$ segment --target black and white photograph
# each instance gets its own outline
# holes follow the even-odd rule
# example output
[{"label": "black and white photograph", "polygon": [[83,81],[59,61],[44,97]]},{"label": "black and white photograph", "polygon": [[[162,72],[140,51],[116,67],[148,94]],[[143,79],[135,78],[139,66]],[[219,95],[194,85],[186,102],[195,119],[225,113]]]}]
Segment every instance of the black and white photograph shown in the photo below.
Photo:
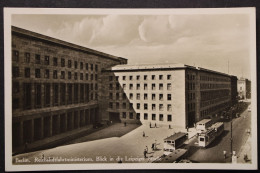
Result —
[{"label": "black and white photograph", "polygon": [[257,117],[256,94],[256,37],[255,8],[170,9],[98,9],[4,8],[5,54],[5,154],[6,170],[13,171],[40,170],[82,170],[105,169],[251,169],[257,169]]}]

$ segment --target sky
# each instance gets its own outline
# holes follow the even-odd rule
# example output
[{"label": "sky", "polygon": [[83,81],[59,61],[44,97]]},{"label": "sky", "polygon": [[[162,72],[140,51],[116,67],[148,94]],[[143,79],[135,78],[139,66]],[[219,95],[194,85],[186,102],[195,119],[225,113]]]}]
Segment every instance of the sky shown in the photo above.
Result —
[{"label": "sky", "polygon": [[250,26],[248,14],[191,14],[151,15],[70,15],[66,14],[62,15],[44,14],[17,14],[12,16],[12,25],[26,29],[56,38],[110,54],[128,59],[128,64],[144,64],[183,63],[188,65],[197,66],[233,75],[240,77],[245,77],[250,79]]}]

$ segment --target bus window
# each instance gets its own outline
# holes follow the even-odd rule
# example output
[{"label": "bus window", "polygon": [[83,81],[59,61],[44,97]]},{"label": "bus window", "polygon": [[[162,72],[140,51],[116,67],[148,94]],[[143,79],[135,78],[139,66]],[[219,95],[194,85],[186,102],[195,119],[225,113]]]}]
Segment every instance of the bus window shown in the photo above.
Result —
[{"label": "bus window", "polygon": [[200,142],[201,140],[203,143],[204,139],[205,138],[200,138]]}]

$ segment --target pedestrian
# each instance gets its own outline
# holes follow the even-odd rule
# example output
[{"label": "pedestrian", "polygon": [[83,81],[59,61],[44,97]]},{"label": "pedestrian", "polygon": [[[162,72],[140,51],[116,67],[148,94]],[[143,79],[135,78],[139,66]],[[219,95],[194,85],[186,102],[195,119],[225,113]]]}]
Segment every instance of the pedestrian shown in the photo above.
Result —
[{"label": "pedestrian", "polygon": [[124,126],[126,126],[126,122],[124,122]]},{"label": "pedestrian", "polygon": [[113,123],[111,119],[110,123],[112,124]]},{"label": "pedestrian", "polygon": [[144,151],[144,158],[147,158],[146,153],[147,155],[147,152],[145,148]]},{"label": "pedestrian", "polygon": [[146,150],[148,154],[148,147],[146,145]]},{"label": "pedestrian", "polygon": [[143,130],[143,137],[145,137],[145,132]]},{"label": "pedestrian", "polygon": [[169,125],[169,129],[171,129],[171,125]]},{"label": "pedestrian", "polygon": [[226,151],[225,150],[223,151],[224,159],[226,159]]},{"label": "pedestrian", "polygon": [[156,122],[155,124],[155,128],[157,128]]},{"label": "pedestrian", "polygon": [[248,161],[248,157],[247,154],[244,154],[244,161],[247,162]]},{"label": "pedestrian", "polygon": [[150,129],[151,127],[151,121],[150,123]]},{"label": "pedestrian", "polygon": [[152,147],[153,152],[154,150],[154,143],[153,143],[151,149]]}]

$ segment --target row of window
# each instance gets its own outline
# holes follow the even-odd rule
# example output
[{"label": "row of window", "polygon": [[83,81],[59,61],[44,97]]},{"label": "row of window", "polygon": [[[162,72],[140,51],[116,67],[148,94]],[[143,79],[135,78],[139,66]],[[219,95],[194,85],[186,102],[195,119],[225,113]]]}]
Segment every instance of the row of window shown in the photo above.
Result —
[{"label": "row of window", "polygon": [[217,112],[221,110],[229,105],[229,102],[225,102],[227,103],[222,103],[213,107],[211,107],[207,109],[200,111],[201,117],[203,118],[212,114],[213,113]]},{"label": "row of window", "polygon": [[[130,75],[131,76],[122,76],[122,80],[124,80],[124,81],[128,79],[131,80],[133,80],[135,77],[135,80],[143,80],[148,80],[148,75],[143,75],[142,79],[141,78],[141,76],[139,75],[134,76]],[[109,76],[109,81],[113,81],[115,79],[117,81],[119,80],[119,76],[114,76],[116,77],[112,76]],[[161,80],[165,79],[164,78],[164,75],[158,75],[158,79]],[[151,79],[150,77],[151,80],[156,80],[156,75],[151,75]],[[167,80],[171,80],[172,78],[172,76],[171,75],[167,75]]]},{"label": "row of window", "polygon": [[211,89],[222,88],[226,88],[230,87],[230,84],[214,84],[202,83],[201,85],[200,83],[200,88],[203,89]]},{"label": "row of window", "polygon": [[[163,101],[164,99],[164,94],[158,94],[158,97],[160,101]],[[148,100],[148,95],[149,94],[145,93],[144,92],[143,97],[142,99],[144,100]],[[136,100],[140,100],[141,99],[141,95],[140,93],[136,93]],[[132,100],[134,99],[134,95],[133,93],[129,93],[129,99]],[[172,100],[172,96],[171,94],[167,94],[167,99],[168,101]],[[152,100],[156,100],[156,94],[151,94],[151,98]],[[114,99],[113,94],[114,93],[109,93],[109,97],[110,99]],[[120,99],[120,94],[118,93],[116,93],[116,98],[117,100]],[[123,100],[124,99],[126,99],[126,95],[124,92],[122,95]]]},{"label": "row of window", "polygon": [[[50,56],[44,56],[44,61],[42,62],[40,54],[35,54],[35,64],[39,64],[50,65]],[[98,71],[98,65],[96,64],[91,64],[85,63],[85,69],[88,70],[90,69],[92,72],[95,68],[95,71]],[[30,63],[31,61],[31,54],[29,52],[25,52],[24,55],[24,62],[26,63]],[[13,52],[13,61],[18,62],[19,62],[19,51],[15,50]],[[84,63],[82,62],[74,61],[74,68],[77,69],[78,67],[78,63],[80,69],[84,69]],[[53,57],[52,61],[52,65],[54,66],[58,66],[58,63],[59,59],[57,57]],[[66,59],[62,58],[60,59],[60,65],[61,67],[65,67],[65,60]],[[68,60],[67,63],[68,68],[72,68],[72,60]]]},{"label": "row of window", "polygon": [[200,80],[205,81],[223,81],[227,82],[231,80],[230,79],[226,77],[227,78],[221,77],[223,78],[217,77],[205,76],[201,75],[203,76],[200,76]]},{"label": "row of window", "polygon": [[[145,90],[148,90],[148,84],[144,83],[142,88]],[[163,90],[164,89],[164,85],[165,84],[161,83],[159,85],[159,90]],[[151,88],[152,90],[156,90],[156,85],[154,82],[152,85],[151,83]],[[168,83],[167,86],[167,90],[171,90],[172,88],[172,87],[171,83]],[[136,84],[136,88],[134,89],[139,90],[141,89],[141,84]],[[129,84],[129,90],[133,90],[134,88],[134,84]],[[120,89],[120,85],[118,82],[116,85],[116,90],[119,90]],[[122,87],[125,91],[127,88],[126,84],[122,84]],[[113,90],[113,85],[114,84],[110,83],[109,88],[111,90]]]},{"label": "row of window", "polygon": [[[109,108],[111,109],[115,108],[118,109],[123,108],[121,109],[126,109],[127,107],[127,103],[123,103],[121,104],[118,102],[115,103],[115,104],[112,102],[109,103]],[[151,110],[155,111],[157,109],[160,111],[164,111],[164,104],[151,104]],[[140,103],[136,103],[136,109],[139,110],[141,109],[141,105],[143,105],[143,110],[148,110],[148,104],[146,103],[142,104]],[[167,104],[167,111],[172,111],[172,106],[171,104]],[[129,103],[129,109],[133,108],[133,104],[131,103]]]},{"label": "row of window", "polygon": [[[148,113],[144,113],[143,115],[143,119],[145,120],[149,120],[147,119],[155,121],[158,119],[160,121],[164,121],[164,114],[159,114],[159,116],[156,115],[158,114],[151,114],[151,117],[148,116]],[[167,117],[167,121],[170,122],[172,121],[172,115],[168,114]],[[125,119],[127,118],[127,112],[123,112],[122,114],[122,118]],[[129,119],[134,119],[134,116],[132,112],[129,112]],[[136,113],[136,119],[140,119],[140,113]]]},{"label": "row of window", "polygon": [[201,101],[211,100],[219,98],[226,97],[230,96],[230,91],[228,90],[222,89],[222,90],[206,91],[204,91],[200,92],[201,97]]},{"label": "row of window", "polygon": [[[19,67],[14,66],[12,69],[13,70],[12,73],[14,78],[19,77],[20,77],[20,74]],[[89,80],[90,77],[90,80],[98,80],[98,76],[96,73],[95,75],[93,74],[89,75],[87,72],[85,75],[85,80]],[[30,78],[31,76],[31,70],[29,67],[24,69],[24,74],[25,78]],[[42,78],[41,69],[35,69],[35,78]],[[50,77],[50,71],[49,69],[45,69],[44,72],[44,78],[49,79]],[[57,70],[53,70],[53,79],[58,79],[58,75],[59,75]],[[66,75],[65,71],[61,71],[60,74],[60,79],[66,79]],[[76,80],[78,79],[78,73],[76,72],[74,72],[73,79]],[[84,75],[83,73],[79,73],[79,78],[80,80],[84,80]],[[67,72],[68,79],[72,79],[72,72]]]}]

